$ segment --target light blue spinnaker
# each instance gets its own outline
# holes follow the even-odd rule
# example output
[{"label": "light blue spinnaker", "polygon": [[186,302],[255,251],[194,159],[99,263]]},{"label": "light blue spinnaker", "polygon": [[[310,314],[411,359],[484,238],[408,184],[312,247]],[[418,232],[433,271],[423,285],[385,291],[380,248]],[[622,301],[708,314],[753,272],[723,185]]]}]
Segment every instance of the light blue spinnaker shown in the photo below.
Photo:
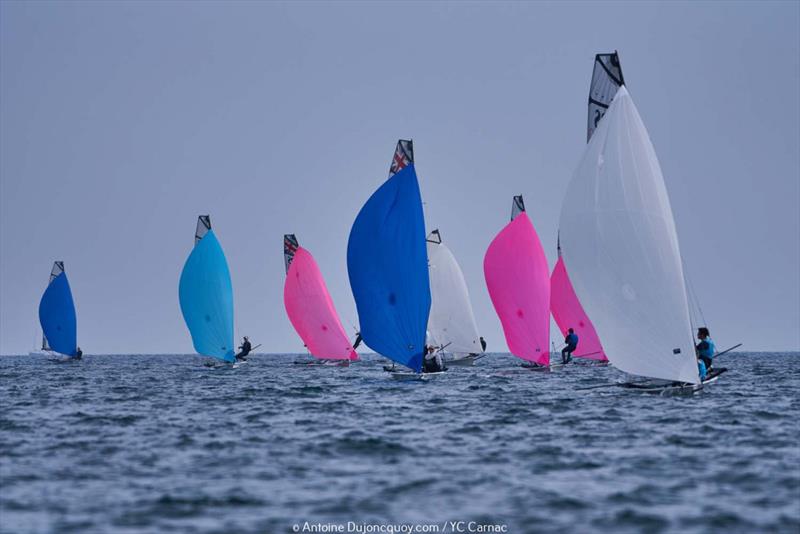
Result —
[{"label": "light blue spinnaker", "polygon": [[209,216],[199,216],[195,239],[195,245],[184,266],[179,282],[179,297],[182,314],[192,337],[194,348],[199,354],[216,358],[229,362],[234,362],[233,321],[233,294],[230,274],[225,256],[220,244],[212,230]]},{"label": "light blue spinnaker", "polygon": [[431,299],[429,283],[425,225],[420,192],[413,162],[413,147],[411,141],[400,140],[392,163],[389,179],[370,197],[357,216],[350,233],[347,253],[348,273],[359,316],[361,337],[368,345],[380,354],[417,372],[421,371]]},{"label": "light blue spinnaker", "polygon": [[77,347],[77,324],[75,307],[68,280],[64,268],[63,262],[55,261],[52,269],[49,283],[40,301],[39,310],[39,318],[45,340],[43,346],[49,344],[49,348],[54,351],[71,357],[76,355]]}]

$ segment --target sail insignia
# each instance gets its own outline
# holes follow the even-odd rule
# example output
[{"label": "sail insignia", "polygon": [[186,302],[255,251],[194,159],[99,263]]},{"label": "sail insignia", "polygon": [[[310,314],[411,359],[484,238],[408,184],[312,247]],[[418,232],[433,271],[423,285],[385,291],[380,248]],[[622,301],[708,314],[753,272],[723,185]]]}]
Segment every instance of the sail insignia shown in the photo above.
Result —
[{"label": "sail insignia", "polygon": [[616,51],[612,53],[596,54],[590,89],[588,107],[587,143],[590,139],[609,106],[620,86],[624,85],[624,79],[618,54]]},{"label": "sail insignia", "polygon": [[195,235],[195,246],[211,229],[211,223],[209,215],[200,215],[198,218]]},{"label": "sail insignia", "polygon": [[525,212],[524,200],[522,195],[517,195],[513,197],[513,200],[511,218],[512,222],[521,212]]},{"label": "sail insignia", "polygon": [[285,267],[287,274],[293,258],[297,252],[299,245],[298,241],[295,234],[285,234],[283,244]]},{"label": "sail insignia", "polygon": [[398,140],[398,141],[396,148],[390,167],[389,177],[393,176],[409,165],[414,163],[413,148],[413,140]]}]

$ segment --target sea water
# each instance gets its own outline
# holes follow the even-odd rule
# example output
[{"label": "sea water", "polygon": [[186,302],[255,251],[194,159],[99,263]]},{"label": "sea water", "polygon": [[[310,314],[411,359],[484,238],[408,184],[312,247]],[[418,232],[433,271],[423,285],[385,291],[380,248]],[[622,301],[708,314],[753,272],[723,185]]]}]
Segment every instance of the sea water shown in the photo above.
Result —
[{"label": "sea water", "polygon": [[737,353],[723,356],[717,364],[730,368],[719,382],[692,396],[660,397],[614,388],[581,391],[577,388],[614,382],[620,374],[611,367],[572,365],[550,372],[530,371],[508,354],[490,354],[471,368],[457,368],[429,382],[396,382],[382,370],[383,359],[371,356],[346,368],[296,365],[297,355],[255,355],[240,369],[204,367],[202,357],[185,355],[84,356],[83,361],[63,364],[32,356],[0,357],[0,532],[454,532],[752,532],[756,531],[793,532],[800,530],[799,354]]}]

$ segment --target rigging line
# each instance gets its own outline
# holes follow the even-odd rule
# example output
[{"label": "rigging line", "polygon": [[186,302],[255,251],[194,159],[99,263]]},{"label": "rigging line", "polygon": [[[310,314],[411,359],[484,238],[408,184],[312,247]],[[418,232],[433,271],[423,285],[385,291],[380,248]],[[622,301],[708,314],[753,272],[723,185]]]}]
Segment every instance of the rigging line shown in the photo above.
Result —
[{"label": "rigging line", "polygon": [[690,277],[684,261],[684,271],[686,276],[687,284],[690,294],[693,299],[702,320],[704,326],[708,326],[702,308],[701,308],[699,299],[693,285]]}]

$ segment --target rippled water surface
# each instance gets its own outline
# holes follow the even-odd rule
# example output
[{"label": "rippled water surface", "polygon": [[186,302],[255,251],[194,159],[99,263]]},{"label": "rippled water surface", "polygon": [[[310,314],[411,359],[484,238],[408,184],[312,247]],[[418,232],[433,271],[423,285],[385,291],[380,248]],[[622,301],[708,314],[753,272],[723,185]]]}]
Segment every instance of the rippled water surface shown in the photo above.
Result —
[{"label": "rippled water surface", "polygon": [[294,355],[256,355],[241,369],[209,369],[195,356],[86,356],[80,363],[58,364],[30,356],[0,358],[0,524],[1,532],[292,532],[292,526],[306,522],[436,524],[442,533],[445,520],[507,525],[507,532],[589,531],[800,532],[799,354],[740,353],[724,357],[729,371],[718,383],[691,397],[668,398],[638,394],[615,388],[580,391],[575,389],[618,379],[613,368],[576,365],[548,373],[523,370],[510,355],[490,355],[471,368],[458,368],[429,383],[398,383],[389,379],[375,356],[347,368],[294,365]]}]

